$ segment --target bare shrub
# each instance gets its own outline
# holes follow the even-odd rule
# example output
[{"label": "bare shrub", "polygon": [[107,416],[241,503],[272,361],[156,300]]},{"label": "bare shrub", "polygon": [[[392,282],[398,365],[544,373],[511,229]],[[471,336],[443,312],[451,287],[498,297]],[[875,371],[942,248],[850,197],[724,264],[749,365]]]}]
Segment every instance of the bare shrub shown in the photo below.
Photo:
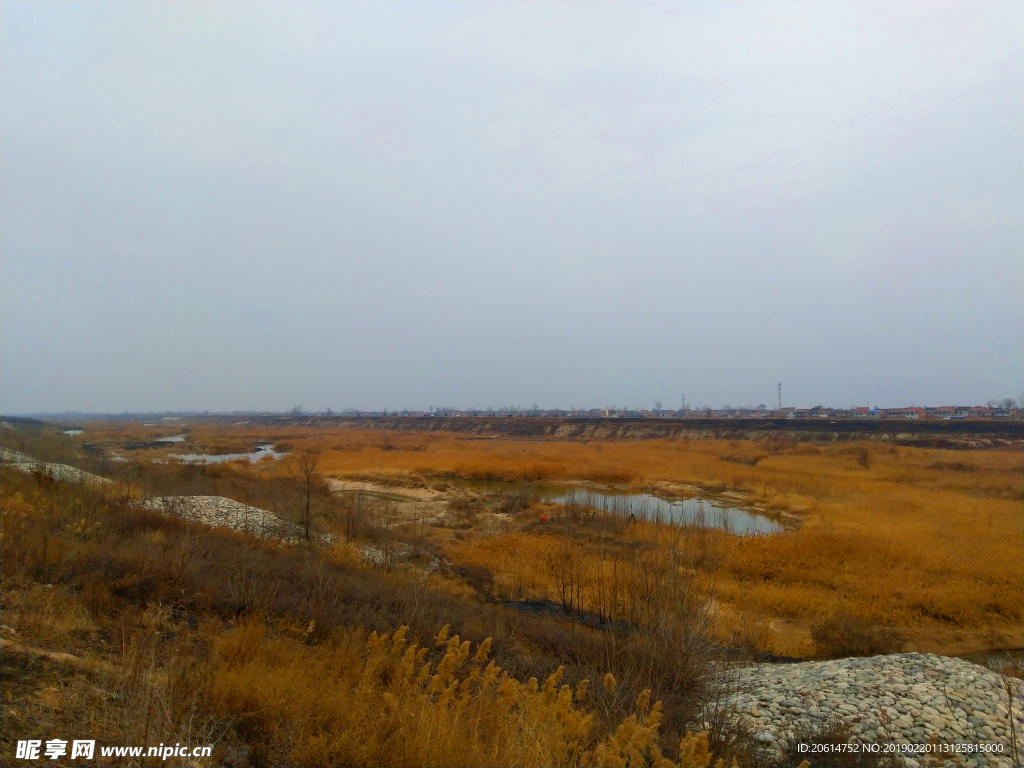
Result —
[{"label": "bare shrub", "polygon": [[120,662],[115,668],[111,687],[113,695],[107,705],[114,710],[111,714],[122,739],[129,743],[148,745],[173,742],[217,745],[228,730],[229,721],[220,719],[209,711],[206,700],[209,675],[204,659],[182,654],[179,649],[170,659],[160,658],[157,647],[158,635],[152,628],[163,629],[167,619],[159,615],[159,609],[152,608],[147,611],[130,641],[125,644]]},{"label": "bare shrub", "polygon": [[812,626],[811,633],[818,655],[824,658],[840,658],[852,656],[868,656],[889,654],[898,652],[903,645],[904,640],[901,633],[893,627],[871,623],[862,617],[841,611],[825,621]]},{"label": "bare shrub", "polygon": [[858,465],[866,469],[871,468],[871,454],[867,448],[862,446],[857,448],[856,453]]},{"label": "bare shrub", "polygon": [[449,501],[448,506],[449,511],[457,514],[466,515],[475,514],[483,510],[483,504],[479,498],[465,495],[459,495]]},{"label": "bare shrub", "polygon": [[956,460],[958,461],[935,461],[928,465],[928,468],[944,472],[968,473],[977,471],[977,467],[968,462]]},{"label": "bare shrub", "polygon": [[339,512],[341,525],[346,541],[350,542],[360,537],[369,512],[369,505],[366,497],[359,491],[338,501],[336,508]]},{"label": "bare shrub", "polygon": [[228,587],[235,614],[239,616],[256,614],[266,616],[273,605],[280,586],[280,581],[273,581],[260,565],[258,557],[254,555],[234,562],[228,582]]},{"label": "bare shrub", "polygon": [[[793,737],[781,744],[781,758],[771,764],[772,768],[799,768],[803,766],[810,768],[898,768],[906,764],[898,755],[864,751],[842,751],[842,745],[853,742],[853,736],[849,727],[834,717],[814,726],[806,723],[799,723],[793,728]],[[798,748],[801,744],[809,746],[811,750],[802,754]]]},{"label": "bare shrub", "polygon": [[485,566],[473,565],[457,565],[453,567],[453,572],[462,578],[477,592],[485,597],[490,597],[494,588],[494,575],[492,571]]},{"label": "bare shrub", "polygon": [[102,617],[112,610],[115,601],[113,594],[103,578],[94,574],[88,574],[83,579],[82,592],[81,597],[90,615],[94,618]]},{"label": "bare shrub", "polygon": [[310,539],[310,532],[315,514],[313,499],[318,489],[323,483],[323,478],[318,470],[322,451],[318,448],[301,451],[296,458],[296,462],[292,470],[293,476],[302,484],[304,506],[300,509],[300,523],[304,530],[304,535],[307,543]]},{"label": "bare shrub", "polygon": [[531,502],[531,493],[529,485],[525,485],[517,491],[506,493],[500,495],[496,511],[505,514],[514,514],[523,511],[529,507]]}]

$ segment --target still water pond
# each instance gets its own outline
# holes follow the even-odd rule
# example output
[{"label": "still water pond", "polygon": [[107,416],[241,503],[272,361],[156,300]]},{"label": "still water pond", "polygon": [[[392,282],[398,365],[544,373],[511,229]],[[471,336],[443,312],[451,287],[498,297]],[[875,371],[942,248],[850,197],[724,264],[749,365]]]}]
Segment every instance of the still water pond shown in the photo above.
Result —
[{"label": "still water pond", "polygon": [[247,459],[251,462],[256,462],[268,457],[276,460],[286,455],[288,452],[277,452],[272,449],[271,444],[258,444],[256,451],[249,453],[207,454],[176,454],[174,458],[190,463],[216,463]]},{"label": "still water pond", "polygon": [[444,482],[484,493],[515,493],[528,492],[532,498],[551,503],[576,504],[625,517],[632,515],[638,520],[679,523],[690,525],[703,525],[723,529],[739,535],[779,533],[784,530],[779,524],[765,516],[705,499],[666,499],[646,493],[635,493],[616,489],[587,487],[573,484],[532,482],[518,483],[491,481],[455,480],[443,478]]}]

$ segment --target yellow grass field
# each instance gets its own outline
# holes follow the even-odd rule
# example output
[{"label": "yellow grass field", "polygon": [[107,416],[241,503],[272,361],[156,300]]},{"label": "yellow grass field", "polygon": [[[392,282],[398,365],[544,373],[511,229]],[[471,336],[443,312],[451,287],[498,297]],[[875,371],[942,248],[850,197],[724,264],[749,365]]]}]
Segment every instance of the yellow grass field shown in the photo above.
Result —
[{"label": "yellow grass field", "polygon": [[[639,490],[661,481],[695,486],[707,492],[738,491],[746,503],[794,522],[795,531],[764,537],[713,536],[713,552],[698,565],[713,580],[724,631],[760,632],[768,649],[783,655],[809,655],[811,627],[838,615],[901,630],[907,650],[964,654],[985,649],[1020,647],[1024,600],[1024,521],[1021,452],[1014,450],[937,450],[869,443],[824,444],[704,440],[580,441],[492,439],[440,433],[403,433],[375,430],[188,426],[188,450],[244,450],[257,439],[276,439],[278,448],[320,447],[324,452],[320,468],[329,476],[449,477],[509,480],[577,480],[619,484]],[[484,565],[494,571],[497,592],[555,599],[547,564],[558,545],[556,531],[522,525],[486,535],[471,531],[445,539],[446,555],[458,563]],[[90,436],[115,442],[174,432],[177,427],[118,427],[98,424]],[[585,536],[580,545],[590,573],[600,573],[601,549]],[[285,471],[282,463],[259,471]],[[635,529],[628,536],[654,536]]]}]

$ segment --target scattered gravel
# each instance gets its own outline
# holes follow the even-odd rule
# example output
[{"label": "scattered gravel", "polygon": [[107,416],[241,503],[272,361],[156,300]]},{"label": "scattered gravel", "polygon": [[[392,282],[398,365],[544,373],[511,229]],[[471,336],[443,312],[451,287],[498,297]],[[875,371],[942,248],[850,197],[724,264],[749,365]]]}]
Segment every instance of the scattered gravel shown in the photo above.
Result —
[{"label": "scattered gravel", "polygon": [[28,473],[36,472],[48,475],[57,480],[104,484],[109,484],[113,481],[66,464],[43,462],[25,454],[5,448],[0,450],[0,461],[5,464],[17,470]]},{"label": "scattered gravel", "polygon": [[[813,726],[833,717],[848,725],[855,738],[862,743],[897,744],[926,744],[932,741],[950,744],[1002,745],[1003,752],[944,755],[934,765],[1013,766],[1014,730],[1019,750],[1024,732],[1024,708],[1020,680],[1008,678],[964,660],[928,654],[911,653],[820,662],[760,665],[736,670],[736,694],[731,698],[738,710],[750,719],[760,741],[771,746],[792,739],[794,726],[800,723]],[[926,764],[921,756],[904,755],[908,767]],[[1012,685],[1013,731],[1005,683]]]},{"label": "scattered gravel", "polygon": [[229,498],[216,496],[164,496],[146,499],[138,503],[142,507],[174,515],[183,519],[249,533],[267,538],[278,538],[288,543],[297,543],[305,537],[300,526],[283,520],[269,511],[247,505]]}]

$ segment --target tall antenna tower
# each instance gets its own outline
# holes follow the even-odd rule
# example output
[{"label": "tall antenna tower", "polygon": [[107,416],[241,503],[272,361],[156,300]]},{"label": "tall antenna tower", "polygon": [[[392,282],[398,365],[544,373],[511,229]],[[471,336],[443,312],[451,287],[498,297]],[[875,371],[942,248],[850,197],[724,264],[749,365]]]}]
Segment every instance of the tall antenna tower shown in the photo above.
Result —
[{"label": "tall antenna tower", "polygon": [[685,394],[682,394],[681,409],[681,411],[685,411]]},{"label": "tall antenna tower", "polygon": [[782,409],[782,388],[781,381],[778,385],[778,410],[781,411]]}]

